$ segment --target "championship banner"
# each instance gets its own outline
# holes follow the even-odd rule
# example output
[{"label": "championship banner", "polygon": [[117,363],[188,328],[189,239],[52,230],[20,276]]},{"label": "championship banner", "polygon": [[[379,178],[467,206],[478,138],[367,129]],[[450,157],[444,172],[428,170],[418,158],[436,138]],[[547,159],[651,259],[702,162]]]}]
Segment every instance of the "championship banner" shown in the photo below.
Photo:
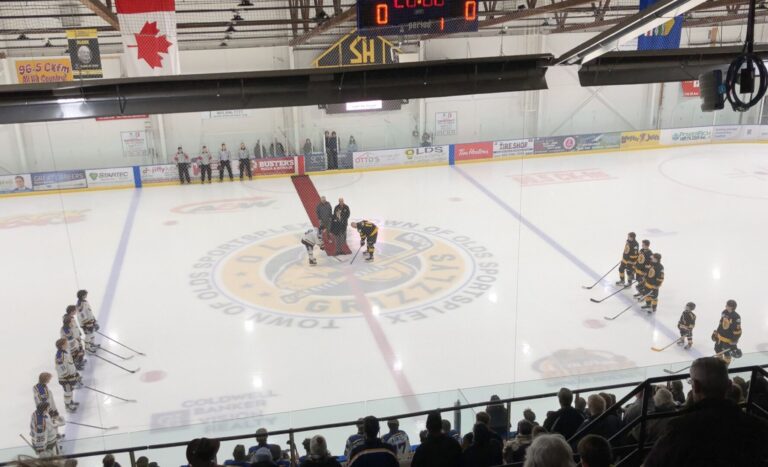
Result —
[{"label": "championship banner", "polygon": [[[638,45],[637,50],[652,50],[675,49],[680,47],[682,27],[682,16],[677,16],[664,23],[654,28],[638,38]],[[639,10],[641,11],[655,4],[658,0],[640,0],[639,5]]]},{"label": "championship banner", "polygon": [[116,6],[124,48],[123,61],[130,77],[141,76],[150,76],[173,75],[180,73],[179,56],[176,35],[175,0],[116,0]]},{"label": "championship banner", "polygon": [[51,59],[16,60],[15,66],[18,84],[33,84],[72,81],[73,77],[72,65],[69,58],[57,58]]},{"label": "championship banner", "polygon": [[97,29],[66,30],[69,53],[74,77],[82,79],[86,79],[103,78],[103,73],[99,47]]},{"label": "championship banner", "polygon": [[660,130],[644,130],[646,131],[621,132],[620,150],[626,150],[645,149],[658,147],[660,143]]}]

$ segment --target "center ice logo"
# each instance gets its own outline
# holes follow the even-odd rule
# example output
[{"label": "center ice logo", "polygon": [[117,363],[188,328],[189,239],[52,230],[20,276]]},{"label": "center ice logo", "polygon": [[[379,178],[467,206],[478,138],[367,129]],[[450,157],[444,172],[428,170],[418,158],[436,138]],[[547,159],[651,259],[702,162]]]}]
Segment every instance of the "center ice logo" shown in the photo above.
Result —
[{"label": "center ice logo", "polygon": [[[289,327],[336,329],[349,318],[359,318],[368,313],[378,316],[386,323],[399,324],[443,314],[470,304],[493,286],[499,270],[490,251],[470,238],[438,227],[393,221],[379,223],[382,227],[377,246],[378,255],[375,263],[349,263],[349,256],[342,257],[342,263],[321,253],[318,267],[309,268],[306,263],[306,250],[299,242],[303,229],[292,226],[249,234],[210,251],[195,264],[189,282],[198,298],[214,309],[233,315],[241,315],[255,323]],[[354,242],[357,237],[350,231],[349,241]]]}]

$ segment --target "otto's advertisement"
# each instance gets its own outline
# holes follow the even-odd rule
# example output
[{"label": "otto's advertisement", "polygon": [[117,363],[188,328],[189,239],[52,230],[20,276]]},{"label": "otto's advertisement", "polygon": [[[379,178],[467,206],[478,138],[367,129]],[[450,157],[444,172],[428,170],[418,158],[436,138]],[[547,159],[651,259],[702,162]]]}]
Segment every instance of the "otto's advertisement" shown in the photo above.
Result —
[{"label": "otto's advertisement", "polygon": [[449,156],[449,145],[443,146],[435,146],[387,150],[359,152],[355,152],[353,156],[353,162],[354,168],[371,168],[404,165],[416,165],[443,162],[447,163]]}]

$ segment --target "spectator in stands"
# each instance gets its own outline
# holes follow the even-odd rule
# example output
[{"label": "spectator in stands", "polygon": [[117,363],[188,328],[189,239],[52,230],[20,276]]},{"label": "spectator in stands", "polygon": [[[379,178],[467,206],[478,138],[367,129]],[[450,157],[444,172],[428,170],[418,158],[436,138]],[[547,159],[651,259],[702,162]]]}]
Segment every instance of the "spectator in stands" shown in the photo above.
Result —
[{"label": "spectator in stands", "polygon": [[327,159],[327,164],[328,170],[333,170],[338,169],[338,139],[335,131],[331,134],[326,130],[324,137],[325,148]]},{"label": "spectator in stands", "polygon": [[669,389],[673,395],[673,399],[678,406],[685,404],[686,396],[683,390],[683,384],[681,380],[676,380],[671,382]]},{"label": "spectator in stands", "polygon": [[489,467],[499,465],[503,463],[501,442],[491,436],[491,432],[486,423],[479,422],[475,424],[473,431],[473,443],[463,452],[462,459],[462,465],[466,467]]},{"label": "spectator in stands", "polygon": [[136,467],[148,467],[149,463],[149,459],[145,456],[140,456],[136,461]]},{"label": "spectator in stands", "polygon": [[534,439],[538,436],[542,434],[548,434],[548,431],[544,428],[539,425],[534,425],[536,426],[533,426],[532,434],[532,438]]},{"label": "spectator in stands", "polygon": [[[675,412],[677,407],[673,399],[672,393],[668,389],[661,387],[656,392],[653,397],[655,413],[662,413]],[[663,434],[668,424],[673,419],[669,418],[661,418],[659,419],[651,419],[646,422],[646,443],[653,443]],[[639,441],[640,429],[640,424],[631,430],[631,436],[634,442]]]},{"label": "spectator in stands", "polygon": [[302,148],[302,152],[304,156],[310,156],[313,151],[312,143],[310,139],[308,138],[307,138]]},{"label": "spectator in stands", "polygon": [[577,438],[571,441],[573,447],[575,447],[580,439],[589,434],[596,434],[608,439],[621,428],[621,423],[617,416],[612,413],[608,414],[594,424],[590,426],[591,423],[596,420],[605,412],[606,408],[605,400],[599,394],[593,394],[588,397],[588,410],[590,415],[582,424],[578,431],[587,428],[586,431],[580,433]]},{"label": "spectator in stands", "polygon": [[450,421],[446,419],[441,420],[442,428],[442,432],[455,440],[461,445],[461,435],[457,430],[453,430]]},{"label": "spectator in stands", "polygon": [[120,464],[117,462],[112,454],[106,454],[102,460],[102,463],[103,467],[120,467]]},{"label": "spectator in stands", "polygon": [[[739,386],[742,392],[742,396],[748,394],[748,384],[743,378],[739,376],[735,376],[732,380],[732,384]],[[682,382],[680,382],[680,383],[682,387]]]},{"label": "spectator in stands", "polygon": [[354,136],[350,135],[346,151],[347,154],[351,156],[354,152],[358,151],[358,146],[354,137]]},{"label": "spectator in stands", "polygon": [[378,437],[380,427],[378,419],[373,416],[366,416],[363,421],[364,443],[353,449],[346,467],[399,467],[399,463],[397,457],[394,447],[381,441]]},{"label": "spectator in stands", "polygon": [[272,453],[270,449],[266,447],[259,447],[253,454],[251,458],[251,467],[275,467],[277,464],[272,460],[274,459]]},{"label": "spectator in stands", "polygon": [[245,467],[249,467],[250,463],[247,458],[245,448],[243,444],[239,444],[235,446],[232,454],[234,459],[224,461],[224,465],[227,466],[231,465],[234,466]]},{"label": "spectator in stands", "polygon": [[472,444],[474,440],[474,434],[471,432],[466,434],[462,437],[461,448],[462,448],[462,452],[466,451]]},{"label": "spectator in stands", "polygon": [[316,207],[316,214],[318,218],[320,235],[322,236],[322,231],[327,229],[330,233],[330,229],[333,218],[333,209],[330,203],[327,201],[325,196],[321,196],[320,202]]},{"label": "spectator in stands", "polygon": [[340,464],[336,458],[330,454],[327,447],[327,443],[324,437],[320,435],[316,435],[310,440],[309,453],[306,459],[301,463],[301,467],[340,467]]},{"label": "spectator in stands", "polygon": [[284,146],[279,140],[275,140],[275,157],[284,157],[286,156],[286,152]]},{"label": "spectator in stands", "polygon": [[605,438],[595,435],[588,435],[581,440],[578,444],[577,451],[581,461],[581,467],[611,467],[613,460],[612,450],[610,444]]},{"label": "spectator in stands", "polygon": [[387,444],[391,445],[395,448],[398,458],[402,460],[410,457],[411,447],[409,438],[406,432],[399,429],[399,421],[396,419],[392,419],[387,421],[389,432],[382,437],[382,441]]},{"label": "spectator in stands", "polygon": [[[746,393],[747,394],[751,394],[752,402],[765,410],[768,410],[768,382],[763,376],[758,376],[754,381],[754,385],[750,384]],[[754,414],[760,417],[768,418],[765,414],[757,410]]]},{"label": "spectator in stands", "polygon": [[500,435],[490,429],[490,417],[488,413],[484,411],[481,411],[476,414],[476,423],[480,423],[485,425],[489,429],[489,433],[490,437],[496,441],[501,449],[504,441]]},{"label": "spectator in stands", "polygon": [[490,403],[485,410],[490,417],[489,428],[491,430],[497,434],[503,439],[507,438],[509,434],[509,428],[510,428],[508,412],[504,404],[497,402],[501,400],[498,395],[492,395],[490,399]]},{"label": "spectator in stands", "polygon": [[744,399],[742,394],[741,389],[738,385],[732,384],[726,394],[726,398],[731,401],[738,405],[744,402]]},{"label": "spectator in stands", "polygon": [[571,448],[562,436],[558,434],[544,434],[535,438],[527,451],[524,467],[574,467],[573,456],[573,452]]},{"label": "spectator in stands", "polygon": [[[78,460],[76,459],[66,459],[64,462],[64,467],[77,467],[78,464]],[[151,466],[152,462],[147,465]],[[137,460],[137,464],[138,466],[138,462]]]},{"label": "spectator in stands", "polygon": [[422,135],[422,139],[420,145],[422,147],[428,147],[432,146],[431,136],[429,133],[425,132]]},{"label": "spectator in stands", "polygon": [[565,439],[569,439],[576,431],[580,427],[584,420],[584,416],[577,410],[571,406],[573,399],[573,394],[568,388],[561,388],[558,393],[558,399],[560,406],[559,410],[550,414],[544,422],[543,427],[550,433],[561,433]]},{"label": "spectator in stands", "polygon": [[727,366],[723,361],[713,357],[706,357],[695,360],[690,370],[694,403],[691,408],[669,423],[666,433],[659,439],[645,460],[644,466],[649,467],[672,466],[678,467],[699,466],[718,466],[741,467],[764,465],[768,459],[768,425],[762,420],[744,413],[732,402],[725,397],[731,382],[728,377]]},{"label": "spectator in stands", "polygon": [[204,438],[196,438],[189,442],[186,449],[186,457],[190,467],[217,467],[216,456],[220,446],[219,440]]},{"label": "spectator in stands", "polygon": [[266,149],[261,142],[258,138],[254,147],[254,158],[257,159],[261,159],[267,157],[267,151]]},{"label": "spectator in stands", "polygon": [[536,421],[536,415],[530,408],[526,408],[523,412],[523,416],[525,420],[527,420],[533,424],[535,426],[539,425]]},{"label": "spectator in stands", "polygon": [[426,430],[421,430],[419,433],[420,444],[423,444],[427,439],[428,435],[428,431]]},{"label": "spectator in stands", "polygon": [[267,443],[268,435],[268,431],[264,428],[258,428],[255,434],[257,445],[250,447],[248,453],[251,458],[251,461],[254,462],[254,457],[257,450],[261,448],[266,448],[270,451],[271,455],[271,460],[277,460],[281,459],[282,451],[279,445],[271,444]]},{"label": "spectator in stands", "polygon": [[[624,412],[623,424],[626,425],[630,423],[634,420],[639,417],[642,411],[642,403],[644,391],[642,390],[635,395],[635,402],[630,404],[625,407]],[[653,413],[654,409],[652,396],[648,404],[648,414]]]},{"label": "spectator in stands", "polygon": [[462,453],[461,447],[457,441],[445,432],[444,425],[445,420],[441,420],[439,412],[432,412],[428,415],[426,425],[428,433],[426,438],[416,450],[411,463],[411,467],[458,467],[461,465]]},{"label": "spectator in stands", "polygon": [[574,405],[575,409],[581,413],[585,418],[589,415],[586,409],[586,400],[578,395],[577,394],[575,400]]},{"label": "spectator in stands", "polygon": [[339,198],[338,203],[334,208],[333,213],[333,218],[331,228],[331,232],[334,236],[334,240],[336,244],[336,250],[337,254],[341,254],[342,249],[346,244],[346,235],[349,218],[351,214],[349,206],[346,205],[343,198]]},{"label": "spectator in stands", "polygon": [[527,420],[523,419],[518,422],[516,436],[505,444],[503,452],[503,458],[505,463],[522,462],[525,458],[525,452],[530,445],[533,439],[532,432],[534,425]]},{"label": "spectator in stands", "polygon": [[361,418],[357,420],[356,428],[357,426],[357,433],[349,436],[346,442],[344,453],[344,456],[349,459],[351,451],[355,448],[363,444],[364,440],[364,420],[365,419]]}]

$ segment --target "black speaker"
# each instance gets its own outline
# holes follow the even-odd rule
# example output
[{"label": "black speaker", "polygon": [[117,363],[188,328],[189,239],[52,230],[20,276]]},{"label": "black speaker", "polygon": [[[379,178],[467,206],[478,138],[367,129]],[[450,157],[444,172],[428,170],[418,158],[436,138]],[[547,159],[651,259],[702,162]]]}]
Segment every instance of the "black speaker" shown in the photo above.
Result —
[{"label": "black speaker", "polygon": [[699,75],[699,82],[701,101],[701,110],[704,112],[710,112],[723,109],[725,101],[725,87],[723,83],[723,74],[721,70],[714,70],[709,72]]}]

